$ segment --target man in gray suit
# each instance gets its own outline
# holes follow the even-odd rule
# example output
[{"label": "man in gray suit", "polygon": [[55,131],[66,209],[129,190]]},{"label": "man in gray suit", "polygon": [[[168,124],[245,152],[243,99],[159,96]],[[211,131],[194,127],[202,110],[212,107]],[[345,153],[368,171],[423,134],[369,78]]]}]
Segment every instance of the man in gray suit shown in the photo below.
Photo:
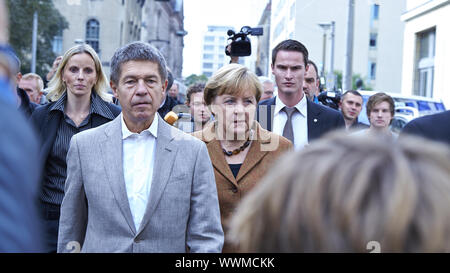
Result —
[{"label": "man in gray suit", "polygon": [[135,42],[120,48],[114,55],[111,62],[111,87],[122,108],[122,113],[114,120],[99,127],[79,133],[72,138],[67,158],[68,173],[65,188],[65,196],[62,203],[58,243],[58,252],[78,251],[93,252],[221,252],[224,239],[220,221],[220,214],[216,187],[212,165],[204,143],[170,126],[156,113],[162,101],[167,79],[166,63],[161,53],[150,44]]}]

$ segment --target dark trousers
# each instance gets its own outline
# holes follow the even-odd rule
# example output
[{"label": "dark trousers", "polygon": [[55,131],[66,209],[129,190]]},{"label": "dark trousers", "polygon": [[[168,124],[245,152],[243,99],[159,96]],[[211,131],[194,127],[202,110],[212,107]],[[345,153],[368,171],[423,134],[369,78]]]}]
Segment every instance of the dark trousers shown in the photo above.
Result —
[{"label": "dark trousers", "polygon": [[60,210],[60,206],[50,204],[46,203],[42,203],[43,207],[43,211],[45,238],[44,242],[45,244],[45,252],[52,253],[56,253],[57,251],[58,234],[59,224]]}]

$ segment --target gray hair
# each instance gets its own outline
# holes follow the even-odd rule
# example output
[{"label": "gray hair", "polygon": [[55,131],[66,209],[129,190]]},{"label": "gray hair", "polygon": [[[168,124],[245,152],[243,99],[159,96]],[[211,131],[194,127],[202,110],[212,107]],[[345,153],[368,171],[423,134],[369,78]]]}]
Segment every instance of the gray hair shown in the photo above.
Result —
[{"label": "gray hair", "polygon": [[274,84],[273,80],[268,77],[264,76],[259,76],[258,78],[261,84],[265,84],[263,83],[268,82]]},{"label": "gray hair", "polygon": [[166,62],[164,57],[158,49],[151,45],[147,43],[141,42],[133,42],[126,45],[116,51],[113,56],[111,60],[111,69],[110,80],[117,85],[121,74],[121,65],[129,61],[148,61],[153,62],[158,64],[159,70],[159,74],[163,83],[167,78],[167,71]]}]

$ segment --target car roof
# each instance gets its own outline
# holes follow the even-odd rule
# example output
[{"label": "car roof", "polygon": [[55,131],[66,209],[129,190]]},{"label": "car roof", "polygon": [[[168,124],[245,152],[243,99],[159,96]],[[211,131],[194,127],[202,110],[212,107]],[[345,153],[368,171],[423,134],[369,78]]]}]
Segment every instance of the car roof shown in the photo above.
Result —
[{"label": "car roof", "polygon": [[[442,100],[440,99],[426,97],[413,95],[406,95],[398,93],[384,92],[385,93],[395,99],[395,98],[404,99],[409,99],[425,101],[442,103]],[[358,90],[359,93],[364,96],[371,96],[377,93],[382,92],[380,91],[374,91],[362,90]]]}]

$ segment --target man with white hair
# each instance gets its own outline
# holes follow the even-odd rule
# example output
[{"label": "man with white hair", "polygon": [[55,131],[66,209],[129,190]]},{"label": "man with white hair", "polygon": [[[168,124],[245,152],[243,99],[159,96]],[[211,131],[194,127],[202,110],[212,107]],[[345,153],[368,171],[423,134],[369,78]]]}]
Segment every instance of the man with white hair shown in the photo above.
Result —
[{"label": "man with white hair", "polygon": [[263,92],[261,96],[260,101],[266,100],[272,98],[274,94],[275,89],[275,85],[273,81],[270,78],[263,76],[258,77],[263,87]]}]

